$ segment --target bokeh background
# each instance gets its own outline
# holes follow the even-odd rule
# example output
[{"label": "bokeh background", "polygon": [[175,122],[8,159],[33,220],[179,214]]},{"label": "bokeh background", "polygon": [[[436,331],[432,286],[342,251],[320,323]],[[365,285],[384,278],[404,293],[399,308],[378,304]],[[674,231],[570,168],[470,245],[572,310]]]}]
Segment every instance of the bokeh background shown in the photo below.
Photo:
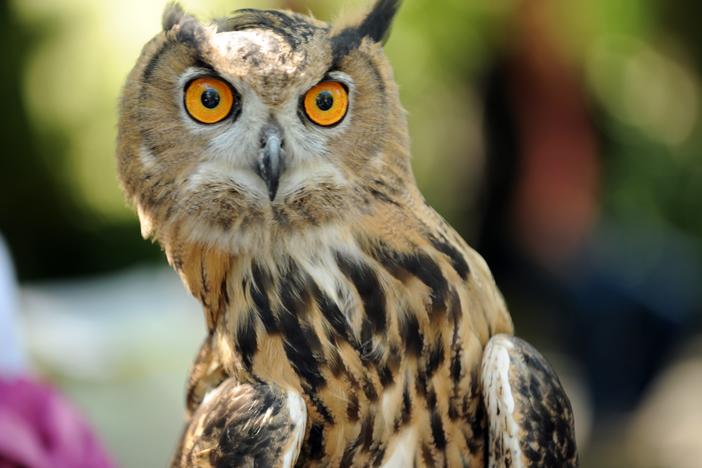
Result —
[{"label": "bokeh background", "polygon": [[[409,115],[416,177],[428,200],[486,257],[510,305],[518,333],[539,347],[559,370],[574,402],[583,466],[698,467],[702,458],[702,30],[702,2],[689,0],[405,0],[386,47]],[[64,392],[95,427],[120,466],[165,466],[182,425],[185,374],[205,330],[197,302],[188,297],[157,246],[141,239],[136,217],[125,203],[116,181],[114,154],[119,90],[142,45],[159,30],[164,0],[4,0],[0,2],[0,96],[5,110],[0,115],[0,232],[16,265],[16,294],[5,291],[1,302],[15,311],[21,353],[9,354],[9,322],[0,320],[3,360],[26,367]],[[286,7],[327,19],[362,12],[371,0],[182,0],[184,7],[206,20],[242,7]]]}]

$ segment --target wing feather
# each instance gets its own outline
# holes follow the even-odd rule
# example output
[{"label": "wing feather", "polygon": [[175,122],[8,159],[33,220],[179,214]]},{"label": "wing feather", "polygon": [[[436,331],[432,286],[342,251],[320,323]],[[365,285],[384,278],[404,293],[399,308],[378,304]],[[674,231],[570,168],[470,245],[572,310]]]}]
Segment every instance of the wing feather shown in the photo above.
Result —
[{"label": "wing feather", "polygon": [[525,341],[513,336],[495,335],[488,343],[483,354],[481,383],[484,402],[488,417],[489,435],[489,467],[511,466],[516,467],[574,467],[578,465],[572,409],[568,398],[554,370],[539,352]]},{"label": "wing feather", "polygon": [[302,397],[295,392],[283,389],[275,385],[261,383],[241,384],[230,377],[205,396],[201,404],[194,413],[183,435],[180,447],[173,462],[172,467],[269,467],[292,468],[296,462],[304,436],[307,416],[305,403]]}]

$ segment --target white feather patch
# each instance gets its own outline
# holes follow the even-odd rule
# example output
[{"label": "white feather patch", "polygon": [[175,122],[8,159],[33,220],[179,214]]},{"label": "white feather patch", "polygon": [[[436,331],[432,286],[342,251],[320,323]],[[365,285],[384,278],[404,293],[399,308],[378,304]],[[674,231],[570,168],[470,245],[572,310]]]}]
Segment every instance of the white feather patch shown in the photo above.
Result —
[{"label": "white feather patch", "polygon": [[403,468],[412,466],[416,452],[416,433],[413,427],[408,427],[404,432],[400,434],[382,466],[384,468]]},{"label": "white feather patch", "polygon": [[[509,378],[510,364],[509,350],[514,346],[507,338],[498,335],[492,338],[486,346],[482,363],[482,388],[488,415],[490,446],[490,458],[488,462],[488,467],[497,467],[499,462],[503,461],[498,455],[511,460],[511,466],[518,468],[523,466],[519,437],[520,426],[514,418],[515,402]],[[497,438],[501,439],[502,454],[495,454],[493,450]]]},{"label": "white feather patch", "polygon": [[293,440],[285,453],[283,459],[283,468],[292,468],[297,460],[304,437],[307,415],[306,406],[303,398],[296,392],[288,389],[287,396],[287,407],[290,419],[294,426],[293,433]]}]

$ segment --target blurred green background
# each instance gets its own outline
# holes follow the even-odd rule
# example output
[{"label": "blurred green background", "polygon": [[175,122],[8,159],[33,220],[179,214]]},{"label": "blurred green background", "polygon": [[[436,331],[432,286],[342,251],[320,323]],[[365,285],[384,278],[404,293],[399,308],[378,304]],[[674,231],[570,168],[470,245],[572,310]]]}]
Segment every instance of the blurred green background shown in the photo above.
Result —
[{"label": "blurred green background", "polygon": [[[699,340],[702,233],[702,3],[694,0],[405,0],[386,46],[410,121],[415,174],[428,201],[486,255],[510,303],[517,327],[555,361],[576,399],[584,466],[699,466],[702,415],[683,408],[690,390],[702,390]],[[0,70],[0,94],[6,110],[0,117],[0,231],[12,252],[21,286],[23,335],[36,369],[67,392],[100,431],[117,460],[125,466],[165,465],[179,429],[186,369],[205,330],[196,303],[185,296],[157,246],[141,239],[136,217],[124,201],[116,180],[114,151],[119,91],[143,44],[159,30],[164,1],[0,0],[0,41],[4,62]],[[371,1],[284,1],[182,0],[183,7],[205,20],[240,8],[293,8],[326,19],[362,12]],[[612,403],[607,391],[612,374],[597,373],[618,342],[640,323],[654,330],[640,333],[634,357],[653,362],[622,402]],[[608,311],[589,336],[608,328],[610,317],[617,317],[621,334],[571,347],[573,328],[588,334],[594,311]],[[587,360],[603,341],[610,346],[600,361]],[[535,271],[544,280],[538,283],[522,282]],[[557,180],[552,192],[537,193]],[[561,206],[548,206],[563,194]]]}]

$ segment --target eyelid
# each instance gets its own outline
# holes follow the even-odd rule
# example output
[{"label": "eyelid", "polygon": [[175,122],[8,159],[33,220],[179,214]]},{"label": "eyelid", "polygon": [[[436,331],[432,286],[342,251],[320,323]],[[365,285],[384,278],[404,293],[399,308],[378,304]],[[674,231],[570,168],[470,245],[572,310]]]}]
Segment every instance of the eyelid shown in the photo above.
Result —
[{"label": "eyelid", "polygon": [[324,81],[335,81],[339,82],[344,85],[350,94],[354,84],[350,76],[339,70],[335,69],[327,72],[324,76],[320,83]]}]

